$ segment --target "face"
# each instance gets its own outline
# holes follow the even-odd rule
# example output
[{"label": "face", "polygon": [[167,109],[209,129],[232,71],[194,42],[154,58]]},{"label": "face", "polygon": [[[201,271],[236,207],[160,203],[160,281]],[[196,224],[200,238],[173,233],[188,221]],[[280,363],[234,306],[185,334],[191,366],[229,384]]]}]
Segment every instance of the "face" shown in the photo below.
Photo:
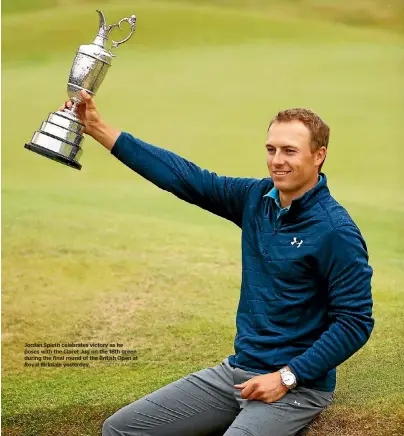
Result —
[{"label": "face", "polygon": [[297,193],[301,195],[307,190],[311,189],[317,182],[318,178],[318,168],[325,158],[326,150],[325,146],[313,153],[310,145],[311,139],[310,132],[306,126],[301,122],[296,120],[288,122],[274,122],[269,129],[266,145],[267,153],[267,165],[271,176],[277,189],[281,192],[290,194]]}]

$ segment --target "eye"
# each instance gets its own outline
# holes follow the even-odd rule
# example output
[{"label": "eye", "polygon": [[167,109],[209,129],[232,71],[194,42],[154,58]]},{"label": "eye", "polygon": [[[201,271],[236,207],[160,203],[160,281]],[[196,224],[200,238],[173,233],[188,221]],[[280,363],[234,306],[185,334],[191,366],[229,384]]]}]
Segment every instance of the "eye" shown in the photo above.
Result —
[{"label": "eye", "polygon": [[274,152],[274,148],[270,147],[267,147],[267,152],[269,153],[273,153]]},{"label": "eye", "polygon": [[286,149],[286,151],[288,154],[292,154],[296,152],[295,151],[294,149]]}]

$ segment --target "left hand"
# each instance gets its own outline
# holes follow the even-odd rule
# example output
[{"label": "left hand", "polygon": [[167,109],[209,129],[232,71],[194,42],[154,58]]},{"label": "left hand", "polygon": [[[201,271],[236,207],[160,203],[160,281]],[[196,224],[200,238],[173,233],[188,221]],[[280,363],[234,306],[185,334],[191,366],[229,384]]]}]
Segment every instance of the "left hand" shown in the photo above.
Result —
[{"label": "left hand", "polygon": [[281,383],[281,376],[279,371],[273,373],[256,376],[245,382],[238,385],[234,385],[234,388],[242,390],[240,396],[244,399],[253,400],[260,400],[266,403],[272,403],[279,400],[287,393],[289,389]]}]

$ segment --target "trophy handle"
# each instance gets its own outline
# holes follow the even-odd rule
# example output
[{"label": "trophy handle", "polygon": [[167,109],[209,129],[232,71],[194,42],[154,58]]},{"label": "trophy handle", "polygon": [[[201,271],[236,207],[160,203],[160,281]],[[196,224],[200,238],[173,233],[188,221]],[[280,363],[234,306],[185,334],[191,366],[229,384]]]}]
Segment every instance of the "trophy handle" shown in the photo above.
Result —
[{"label": "trophy handle", "polygon": [[131,27],[129,35],[125,38],[120,41],[118,41],[112,40],[112,44],[110,48],[108,50],[110,55],[114,57],[117,56],[113,54],[112,55],[111,50],[117,47],[121,44],[129,40],[134,32],[136,27],[136,17],[137,16],[133,15],[129,18],[123,18],[116,24],[109,26],[110,30],[114,27],[118,27],[121,31],[122,30],[121,25],[122,22],[127,22],[129,23]]},{"label": "trophy handle", "polygon": [[112,40],[112,46],[107,50],[108,54],[112,57],[116,57],[111,51],[112,49],[117,47],[121,44],[125,42],[130,39],[135,30],[136,24],[136,17],[137,16],[133,15],[129,18],[122,18],[118,23],[109,25],[107,27],[104,15],[102,11],[97,9],[96,11],[98,12],[100,21],[99,25],[99,29],[96,37],[92,44],[94,44],[104,48],[104,44],[107,40],[113,28],[117,27],[122,30],[121,26],[122,22],[128,22],[131,27],[129,35],[121,41],[116,41]]}]

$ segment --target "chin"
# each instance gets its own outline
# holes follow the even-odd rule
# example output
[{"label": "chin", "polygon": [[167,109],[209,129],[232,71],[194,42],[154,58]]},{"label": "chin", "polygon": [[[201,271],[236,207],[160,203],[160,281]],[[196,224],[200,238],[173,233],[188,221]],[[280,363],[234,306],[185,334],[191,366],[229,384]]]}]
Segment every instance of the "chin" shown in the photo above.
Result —
[{"label": "chin", "polygon": [[272,179],[274,183],[274,186],[279,190],[281,187],[284,190],[291,184],[284,180],[277,180],[273,178]]},{"label": "chin", "polygon": [[274,186],[279,190],[277,191],[286,192],[294,192],[295,190],[295,186],[289,182],[289,183],[286,181],[275,181],[274,179]]}]

